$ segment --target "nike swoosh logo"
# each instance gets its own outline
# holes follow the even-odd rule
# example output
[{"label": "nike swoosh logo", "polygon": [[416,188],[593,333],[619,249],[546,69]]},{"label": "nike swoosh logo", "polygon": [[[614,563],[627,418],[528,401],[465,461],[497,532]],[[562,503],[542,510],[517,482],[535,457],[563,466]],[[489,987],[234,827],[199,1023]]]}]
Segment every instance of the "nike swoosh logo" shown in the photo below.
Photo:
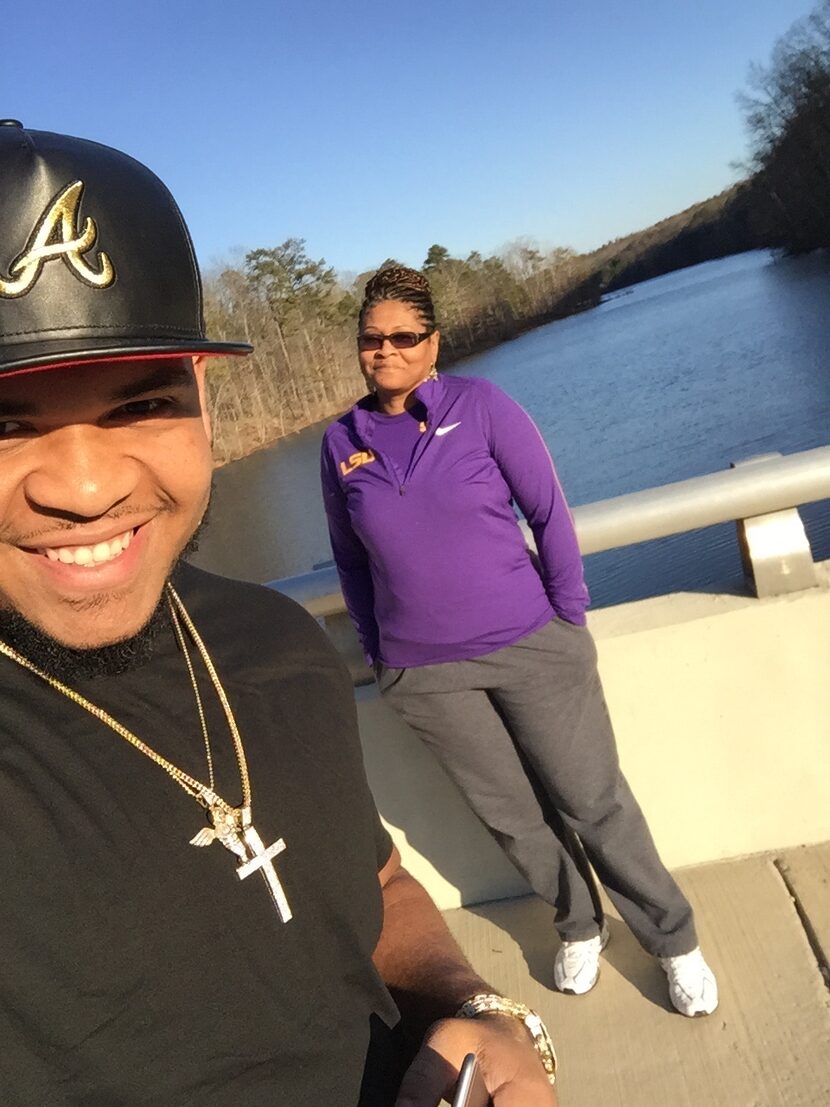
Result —
[{"label": "nike swoosh logo", "polygon": [[457,423],[442,427],[436,428],[435,435],[437,436],[441,436],[448,433],[460,425],[460,422],[455,422]]}]

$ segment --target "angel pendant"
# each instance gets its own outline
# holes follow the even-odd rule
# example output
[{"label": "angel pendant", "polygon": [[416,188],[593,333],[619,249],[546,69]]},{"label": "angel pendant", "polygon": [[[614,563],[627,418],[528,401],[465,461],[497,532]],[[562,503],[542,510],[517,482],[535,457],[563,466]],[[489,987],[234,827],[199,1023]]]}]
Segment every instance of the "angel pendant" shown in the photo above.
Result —
[{"label": "angel pendant", "polygon": [[248,855],[245,843],[242,837],[242,812],[235,809],[228,810],[217,805],[212,805],[208,809],[212,825],[202,829],[190,840],[190,844],[199,847],[206,847],[217,841],[244,861]]}]

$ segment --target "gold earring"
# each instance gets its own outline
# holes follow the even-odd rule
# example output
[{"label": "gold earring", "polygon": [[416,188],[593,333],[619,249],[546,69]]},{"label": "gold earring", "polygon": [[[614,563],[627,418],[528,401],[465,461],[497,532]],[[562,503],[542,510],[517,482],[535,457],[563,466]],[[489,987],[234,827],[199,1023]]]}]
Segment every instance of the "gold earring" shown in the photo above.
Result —
[{"label": "gold earring", "polygon": [[429,371],[426,380],[434,380],[438,379],[438,372],[434,363]]}]

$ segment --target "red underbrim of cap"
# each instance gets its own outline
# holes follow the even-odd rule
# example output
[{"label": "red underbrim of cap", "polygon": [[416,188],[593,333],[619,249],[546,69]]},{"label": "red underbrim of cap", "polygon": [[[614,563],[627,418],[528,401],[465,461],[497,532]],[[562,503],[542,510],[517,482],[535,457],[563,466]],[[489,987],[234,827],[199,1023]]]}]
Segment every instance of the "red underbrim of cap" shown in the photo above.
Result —
[{"label": "red underbrim of cap", "polygon": [[107,356],[106,352],[96,355],[64,360],[59,360],[11,369],[4,372],[0,369],[0,381],[5,378],[51,370],[71,368],[104,362],[111,363],[137,361],[148,361],[178,359],[192,357],[205,357],[210,358],[234,356],[247,356],[254,348],[237,348],[230,350],[196,350],[192,351],[184,350],[161,352],[134,352]]}]

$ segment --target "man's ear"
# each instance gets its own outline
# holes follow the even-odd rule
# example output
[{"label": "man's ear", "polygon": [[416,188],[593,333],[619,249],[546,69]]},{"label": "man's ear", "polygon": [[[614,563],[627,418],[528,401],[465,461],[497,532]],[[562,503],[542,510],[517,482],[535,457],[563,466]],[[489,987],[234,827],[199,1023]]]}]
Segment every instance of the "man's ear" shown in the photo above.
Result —
[{"label": "man's ear", "polygon": [[212,429],[206,394],[206,374],[208,358],[202,355],[195,355],[192,359],[193,370],[198,390],[203,424],[208,439],[212,444]]}]

